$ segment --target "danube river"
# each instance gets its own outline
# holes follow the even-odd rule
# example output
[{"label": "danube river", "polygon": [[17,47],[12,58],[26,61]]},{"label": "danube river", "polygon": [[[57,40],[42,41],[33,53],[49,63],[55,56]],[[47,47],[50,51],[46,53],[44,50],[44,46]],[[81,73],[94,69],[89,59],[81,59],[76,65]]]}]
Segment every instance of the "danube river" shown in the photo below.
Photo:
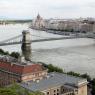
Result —
[{"label": "danube river", "polygon": [[[32,43],[32,60],[35,61],[43,62],[47,64],[52,64],[58,66],[62,68],[66,71],[74,71],[80,73],[87,73],[91,75],[93,77],[95,77],[95,41],[94,39],[86,38],[80,38],[76,39],[70,39],[54,41],[44,42]],[[14,25],[1,25],[0,28],[0,41],[13,37],[17,35],[20,35],[21,33],[24,29],[28,29],[28,25],[26,24],[20,25],[22,24],[18,24]],[[63,36],[47,33],[43,31],[37,31],[29,29],[31,33],[31,34],[43,37],[43,38],[56,37],[61,37]],[[1,48],[7,51],[17,51],[21,53],[21,48],[20,50],[21,45],[14,45],[10,46],[4,46],[0,47]],[[33,39],[37,39],[39,38],[33,37],[31,38]]]}]

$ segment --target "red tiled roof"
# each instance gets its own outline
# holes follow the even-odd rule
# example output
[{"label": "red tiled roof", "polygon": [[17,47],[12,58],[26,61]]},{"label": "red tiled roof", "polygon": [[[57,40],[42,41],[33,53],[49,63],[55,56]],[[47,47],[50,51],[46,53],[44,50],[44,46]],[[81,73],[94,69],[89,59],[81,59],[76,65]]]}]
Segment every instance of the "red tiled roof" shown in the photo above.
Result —
[{"label": "red tiled roof", "polygon": [[21,65],[13,64],[9,62],[0,61],[0,68],[4,70],[8,71],[19,74],[24,74],[31,73],[39,71],[42,71],[43,69],[42,65],[38,64],[24,65],[26,66]]}]

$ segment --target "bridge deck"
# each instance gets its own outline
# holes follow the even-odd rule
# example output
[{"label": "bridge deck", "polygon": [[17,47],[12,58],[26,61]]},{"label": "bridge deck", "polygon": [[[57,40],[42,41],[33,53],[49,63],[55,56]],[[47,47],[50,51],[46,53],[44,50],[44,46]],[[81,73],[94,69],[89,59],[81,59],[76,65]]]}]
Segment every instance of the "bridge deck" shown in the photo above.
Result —
[{"label": "bridge deck", "polygon": [[[53,41],[56,40],[61,40],[70,39],[83,38],[87,38],[85,37],[80,37],[70,36],[72,37],[67,37],[55,38],[50,38],[44,39],[32,40],[31,43],[38,42]],[[0,46],[13,45],[17,44],[21,44],[22,42],[23,41],[20,41],[16,42],[10,42],[4,43],[0,43]]]}]

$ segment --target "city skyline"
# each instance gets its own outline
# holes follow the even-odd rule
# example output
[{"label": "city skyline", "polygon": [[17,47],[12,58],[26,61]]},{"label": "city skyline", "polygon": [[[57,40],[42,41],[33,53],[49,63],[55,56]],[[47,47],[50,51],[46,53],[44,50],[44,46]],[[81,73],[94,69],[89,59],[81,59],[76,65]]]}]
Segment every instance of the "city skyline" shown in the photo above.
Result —
[{"label": "city skyline", "polygon": [[95,9],[95,1],[93,0],[88,1],[90,0],[0,0],[0,18],[4,19],[8,18],[6,19],[31,19],[35,18],[35,17],[38,13],[45,18],[75,18],[84,17],[82,18],[89,17],[93,17],[94,19],[95,15],[94,11]]}]

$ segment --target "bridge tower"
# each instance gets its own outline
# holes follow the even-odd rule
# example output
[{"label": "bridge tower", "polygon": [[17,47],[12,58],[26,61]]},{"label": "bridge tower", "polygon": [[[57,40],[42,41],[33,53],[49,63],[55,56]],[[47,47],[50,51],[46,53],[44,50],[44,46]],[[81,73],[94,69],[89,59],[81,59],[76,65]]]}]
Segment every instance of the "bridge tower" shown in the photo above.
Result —
[{"label": "bridge tower", "polygon": [[28,30],[24,30],[22,33],[23,36],[22,41],[22,47],[21,45],[22,52],[23,57],[24,55],[25,60],[30,61],[31,61],[32,52],[31,51],[31,36],[29,31]]}]

